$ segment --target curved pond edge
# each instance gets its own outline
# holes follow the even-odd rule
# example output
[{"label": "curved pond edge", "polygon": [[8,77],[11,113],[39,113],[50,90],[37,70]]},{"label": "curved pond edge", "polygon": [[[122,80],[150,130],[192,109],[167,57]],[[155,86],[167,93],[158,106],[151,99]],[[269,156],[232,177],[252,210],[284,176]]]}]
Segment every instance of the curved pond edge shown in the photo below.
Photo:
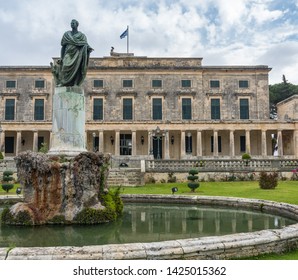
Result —
[{"label": "curved pond edge", "polygon": [[145,260],[152,260],[163,259],[167,260],[176,259],[235,259],[249,257],[269,253],[283,253],[298,248],[298,205],[289,204],[264,200],[226,197],[205,196],[161,195],[122,195],[123,202],[169,203],[194,204],[199,205],[221,207],[229,207],[257,211],[261,211],[265,213],[274,214],[284,217],[294,219],[297,223],[280,229],[271,229],[246,233],[240,233],[227,235],[175,240],[158,242],[144,243],[116,244],[87,246],[79,247],[70,246],[60,247],[30,247],[0,248],[0,259],[15,260],[111,260],[115,259],[120,260],[140,259]]}]

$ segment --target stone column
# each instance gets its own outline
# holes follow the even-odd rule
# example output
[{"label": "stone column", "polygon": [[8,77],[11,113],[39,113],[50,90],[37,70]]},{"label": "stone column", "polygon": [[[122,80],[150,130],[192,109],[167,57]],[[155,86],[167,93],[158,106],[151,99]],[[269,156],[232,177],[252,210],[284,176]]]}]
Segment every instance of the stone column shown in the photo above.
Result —
[{"label": "stone column", "polygon": [[33,133],[33,152],[38,152],[38,131],[34,130]]},{"label": "stone column", "polygon": [[282,130],[278,130],[277,134],[278,148],[278,156],[283,156],[283,145],[282,134]]},{"label": "stone column", "polygon": [[298,158],[298,130],[297,128],[294,132],[294,150],[295,158]]},{"label": "stone column", "polygon": [[0,130],[0,151],[3,152],[4,152],[5,148],[5,131],[1,129]]},{"label": "stone column", "polygon": [[134,129],[132,132],[132,156],[136,156],[136,152],[137,148],[136,150],[137,145],[136,132]]},{"label": "stone column", "polygon": [[152,132],[150,131],[148,131],[148,155],[153,155],[153,141]]},{"label": "stone column", "polygon": [[181,132],[181,152],[180,150],[181,155],[181,159],[184,159],[186,154],[185,147],[185,132],[183,129]]},{"label": "stone column", "polygon": [[202,131],[198,130],[197,131],[197,156],[200,157],[202,156]]},{"label": "stone column", "polygon": [[165,133],[165,138],[164,136],[165,140],[165,146],[164,144],[165,148],[165,160],[166,160],[170,159],[169,146],[169,133],[167,130]]},{"label": "stone column", "polygon": [[262,130],[262,156],[267,156],[267,143],[266,134],[266,130]]},{"label": "stone column", "polygon": [[16,147],[16,155],[18,155],[21,149],[21,131],[17,131]]},{"label": "stone column", "polygon": [[246,130],[245,133],[246,131],[246,153],[250,154],[251,153],[250,140],[250,130]]},{"label": "stone column", "polygon": [[115,156],[119,156],[120,154],[120,132],[121,131],[117,130],[115,132],[115,140],[114,145],[115,145],[114,149],[115,153]]},{"label": "stone column", "polygon": [[104,153],[104,134],[103,130],[99,130],[99,139],[98,148],[100,153]]},{"label": "stone column", "polygon": [[230,157],[234,157],[235,155],[235,141],[234,134],[234,130],[230,130]]},{"label": "stone column", "polygon": [[214,157],[218,157],[218,131],[216,130],[214,130],[213,135],[213,155]]}]

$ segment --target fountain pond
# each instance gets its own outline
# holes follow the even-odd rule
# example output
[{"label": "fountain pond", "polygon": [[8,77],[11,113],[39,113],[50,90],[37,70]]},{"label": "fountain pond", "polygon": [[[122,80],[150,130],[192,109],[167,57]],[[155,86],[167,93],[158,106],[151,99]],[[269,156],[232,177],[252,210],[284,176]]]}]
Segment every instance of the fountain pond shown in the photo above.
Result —
[{"label": "fountain pond", "polygon": [[0,228],[0,247],[39,247],[62,246],[80,246],[114,244],[120,244],[142,242],[154,242],[170,240],[193,238],[199,238],[207,236],[215,236],[258,231],[266,229],[279,229],[295,223],[292,219],[281,217],[277,215],[267,214],[255,211],[242,210],[196,205],[137,203],[125,203],[124,211],[122,217],[113,222],[105,224],[91,225],[86,225],[82,226],[78,225],[59,226],[43,225],[34,227],[1,225]]}]

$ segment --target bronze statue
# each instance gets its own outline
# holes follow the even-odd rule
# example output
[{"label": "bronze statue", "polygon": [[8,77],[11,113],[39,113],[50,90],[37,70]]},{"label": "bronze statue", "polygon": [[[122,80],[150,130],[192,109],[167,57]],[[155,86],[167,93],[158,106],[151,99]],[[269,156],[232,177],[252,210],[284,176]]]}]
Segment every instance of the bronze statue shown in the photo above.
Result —
[{"label": "bronze statue", "polygon": [[66,31],[63,36],[61,42],[62,47],[61,52],[61,59],[54,65],[51,64],[53,73],[57,86],[80,86],[84,80],[87,70],[89,59],[90,53],[94,50],[87,44],[87,38],[82,32],[78,31],[79,22],[74,19],[71,22],[72,31]]}]

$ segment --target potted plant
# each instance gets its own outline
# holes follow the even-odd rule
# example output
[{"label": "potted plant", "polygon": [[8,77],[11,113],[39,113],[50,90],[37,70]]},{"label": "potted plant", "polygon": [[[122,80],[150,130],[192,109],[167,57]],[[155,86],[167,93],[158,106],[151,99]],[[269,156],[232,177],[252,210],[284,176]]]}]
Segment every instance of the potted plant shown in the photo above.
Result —
[{"label": "potted plant", "polygon": [[242,156],[242,159],[245,163],[247,167],[248,165],[248,164],[251,159],[251,157],[248,153],[244,153]]}]

